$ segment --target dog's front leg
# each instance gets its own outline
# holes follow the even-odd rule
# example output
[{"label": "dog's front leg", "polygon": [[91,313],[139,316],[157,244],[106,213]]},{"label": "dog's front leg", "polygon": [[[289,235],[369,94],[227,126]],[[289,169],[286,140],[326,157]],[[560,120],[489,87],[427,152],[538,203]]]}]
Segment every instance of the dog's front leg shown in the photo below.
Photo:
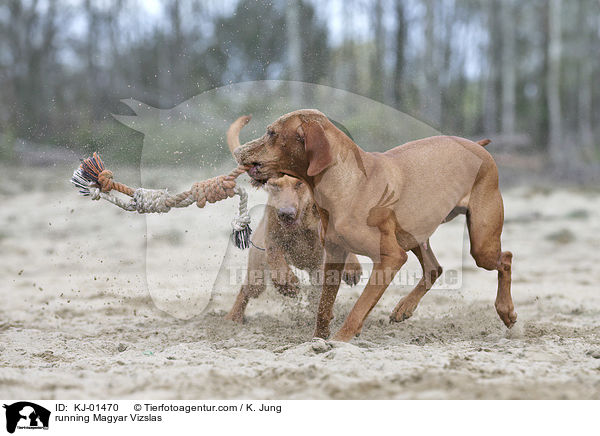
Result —
[{"label": "dog's front leg", "polygon": [[286,261],[283,249],[277,244],[272,244],[267,247],[267,261],[269,266],[271,278],[273,283],[279,292],[283,295],[292,297],[297,295],[299,290],[299,280],[293,272]]},{"label": "dog's front leg", "polygon": [[333,317],[333,306],[338,292],[347,254],[345,250],[339,247],[326,245],[325,252],[325,259],[322,279],[323,281],[322,290],[317,313],[316,326],[314,336],[325,339],[329,337],[330,331],[329,325]]},{"label": "dog's front leg", "polygon": [[[257,298],[266,288],[267,261],[265,252],[261,251],[254,247],[250,247],[246,277],[233,306],[230,311],[224,318],[239,323],[243,323],[245,310],[250,298]],[[263,225],[262,221],[260,226],[257,230],[256,235],[258,236],[257,240],[261,240],[262,235],[261,231]]]},{"label": "dog's front leg", "polygon": [[374,264],[372,272],[367,285],[340,329],[334,337],[334,340],[343,341],[348,341],[355,337],[361,330],[365,319],[378,301],[401,266],[405,263],[407,256],[405,252],[399,252],[396,257],[382,256],[381,262]]},{"label": "dog's front leg", "polygon": [[375,262],[368,283],[338,332],[334,335],[334,340],[349,341],[361,332],[364,321],[391,282],[398,271],[407,260],[407,254],[400,246],[396,237],[397,224],[392,213],[385,210],[373,211],[369,224],[378,227],[380,232],[380,246],[379,255],[374,258]]}]

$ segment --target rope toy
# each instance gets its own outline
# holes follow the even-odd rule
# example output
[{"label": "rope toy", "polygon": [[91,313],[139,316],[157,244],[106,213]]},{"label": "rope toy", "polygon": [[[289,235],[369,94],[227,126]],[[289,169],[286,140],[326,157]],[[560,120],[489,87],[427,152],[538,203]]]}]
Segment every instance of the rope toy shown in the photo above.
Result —
[{"label": "rope toy", "polygon": [[[249,169],[244,166],[239,166],[228,174],[219,176],[199,182],[194,183],[189,190],[176,194],[171,194],[165,189],[151,189],[139,188],[135,189],[115,181],[112,171],[106,169],[103,162],[95,151],[92,156],[81,160],[81,165],[74,172],[70,182],[79,189],[79,193],[94,200],[104,199],[127,211],[136,211],[141,214],[148,213],[164,213],[169,212],[171,208],[184,208],[196,202],[197,207],[202,208],[208,203],[214,203],[238,195],[240,199],[238,213],[232,222],[232,239],[237,248],[245,249],[249,247],[251,234],[250,221],[247,205],[248,195],[244,189],[236,185],[235,179]],[[117,191],[129,196],[131,200],[125,200],[114,195],[111,191]]]}]

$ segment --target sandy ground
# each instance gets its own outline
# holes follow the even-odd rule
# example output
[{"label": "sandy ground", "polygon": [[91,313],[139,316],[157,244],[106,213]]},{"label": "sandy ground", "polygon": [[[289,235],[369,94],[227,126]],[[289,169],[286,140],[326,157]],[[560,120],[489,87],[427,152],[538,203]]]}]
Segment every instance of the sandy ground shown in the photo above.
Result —
[{"label": "sandy ground", "polygon": [[[312,303],[315,291],[308,286],[302,299],[290,300],[271,290],[249,305],[246,325],[236,325],[222,319],[239,286],[221,264],[243,266],[245,256],[228,246],[229,223],[236,202],[223,202],[202,211],[193,208],[147,218],[79,197],[67,182],[71,168],[36,169],[0,167],[0,398],[263,398],[267,399],[476,398],[600,398],[600,196],[598,192],[521,187],[504,190],[507,223],[503,235],[504,248],[514,251],[513,294],[519,317],[515,328],[507,332],[494,311],[496,274],[477,269],[462,243],[464,217],[445,225],[432,243],[443,266],[451,269],[463,266],[461,288],[433,290],[426,296],[413,317],[401,324],[388,324],[389,313],[408,287],[392,285],[368,319],[360,337],[348,344],[310,340],[313,327]],[[358,294],[358,289],[344,286],[337,301],[333,327],[338,328]],[[162,186],[166,171],[141,177],[145,186]],[[116,171],[119,181],[136,180],[135,171]],[[264,202],[264,193],[252,192],[251,203]],[[199,175],[179,174],[182,180],[196,180]],[[415,270],[415,260],[406,268]]]}]

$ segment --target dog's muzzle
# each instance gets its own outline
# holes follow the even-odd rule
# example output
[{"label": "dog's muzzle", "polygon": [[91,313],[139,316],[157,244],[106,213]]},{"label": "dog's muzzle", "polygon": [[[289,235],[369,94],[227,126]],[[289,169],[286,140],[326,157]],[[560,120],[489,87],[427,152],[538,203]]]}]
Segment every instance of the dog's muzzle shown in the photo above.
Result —
[{"label": "dog's muzzle", "polygon": [[250,175],[249,176],[256,180],[258,180],[262,178],[265,178],[261,175],[260,170],[260,165],[258,164],[253,164],[249,170],[246,172]]},{"label": "dog's muzzle", "polygon": [[283,225],[287,226],[291,226],[296,223],[297,219],[298,212],[296,208],[290,207],[283,207],[277,211],[277,216],[279,220]]}]

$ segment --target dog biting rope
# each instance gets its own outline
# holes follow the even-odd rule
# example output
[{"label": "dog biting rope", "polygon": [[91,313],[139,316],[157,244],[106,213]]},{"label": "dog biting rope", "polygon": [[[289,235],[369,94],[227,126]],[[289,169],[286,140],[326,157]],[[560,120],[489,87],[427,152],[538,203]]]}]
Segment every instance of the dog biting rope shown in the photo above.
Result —
[{"label": "dog biting rope", "polygon": [[[103,162],[95,151],[92,156],[82,160],[80,167],[75,170],[70,181],[79,189],[80,194],[91,197],[92,200],[104,199],[127,211],[136,211],[140,213],[164,213],[169,212],[171,208],[179,208],[186,207],[194,203],[201,209],[208,203],[214,203],[238,195],[240,199],[238,214],[231,223],[233,230],[232,239],[238,248],[244,249],[249,247],[251,230],[250,225],[250,218],[247,206],[248,195],[243,188],[236,186],[235,179],[246,171],[247,167],[239,166],[228,174],[219,176],[199,182],[194,183],[189,190],[176,194],[169,194],[166,189],[150,189],[140,188],[134,189],[123,184],[115,181],[112,171],[106,169]],[[114,195],[110,191],[118,191],[132,198],[128,201]]]}]

